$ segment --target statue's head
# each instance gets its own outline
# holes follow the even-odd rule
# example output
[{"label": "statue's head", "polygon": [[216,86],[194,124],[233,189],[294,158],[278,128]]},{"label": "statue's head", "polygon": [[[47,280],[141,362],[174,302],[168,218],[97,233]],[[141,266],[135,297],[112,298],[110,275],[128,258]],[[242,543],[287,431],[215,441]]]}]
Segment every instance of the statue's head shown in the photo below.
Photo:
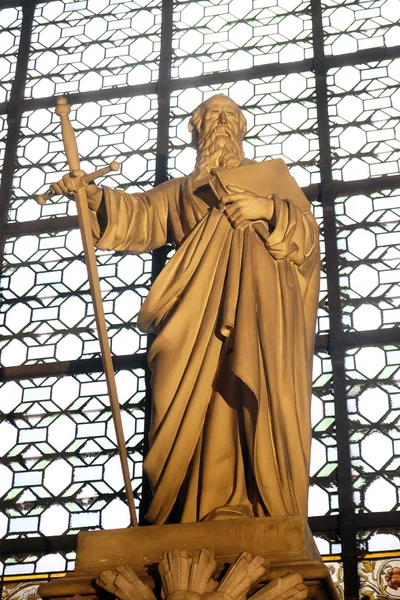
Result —
[{"label": "statue's head", "polygon": [[247,126],[245,118],[239,106],[232,100],[223,94],[218,94],[206,100],[195,109],[189,122],[189,130],[192,134],[192,145],[198,150],[202,136],[206,136],[212,131],[226,132],[228,135],[233,136],[241,143],[247,130]]},{"label": "statue's head", "polygon": [[246,132],[246,121],[240,107],[232,100],[221,93],[210,98],[198,106],[194,111],[189,123],[189,130],[192,134],[192,144],[197,150],[198,154],[194,173],[195,177],[204,177],[214,168],[230,168],[239,166],[244,157],[242,145],[243,139]]}]

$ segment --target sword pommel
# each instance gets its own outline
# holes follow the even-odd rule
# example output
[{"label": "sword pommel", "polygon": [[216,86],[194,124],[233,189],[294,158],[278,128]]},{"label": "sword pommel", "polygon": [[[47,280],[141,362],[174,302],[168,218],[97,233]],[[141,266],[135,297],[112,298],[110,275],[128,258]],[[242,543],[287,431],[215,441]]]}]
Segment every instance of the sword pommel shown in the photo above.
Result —
[{"label": "sword pommel", "polygon": [[70,112],[70,106],[69,106],[65,97],[57,97],[56,100],[56,107],[55,111],[56,113],[60,118],[68,116]]}]

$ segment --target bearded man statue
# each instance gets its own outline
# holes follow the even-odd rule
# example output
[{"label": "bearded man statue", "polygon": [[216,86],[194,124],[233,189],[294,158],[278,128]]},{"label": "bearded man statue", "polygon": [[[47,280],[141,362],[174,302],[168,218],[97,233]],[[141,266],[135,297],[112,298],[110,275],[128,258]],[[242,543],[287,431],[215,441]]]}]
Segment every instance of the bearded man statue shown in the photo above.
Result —
[{"label": "bearded man statue", "polygon": [[[244,158],[242,143],[247,124],[239,107],[223,94],[208,99],[195,110],[189,125],[198,154],[194,171],[190,176],[170,180],[145,193],[130,194],[91,184],[87,189],[94,241],[100,249],[142,253],[171,242],[178,249],[154,283],[140,311],[138,322],[141,330],[157,334],[147,356],[152,372],[153,405],[150,432],[150,449],[144,464],[154,495],[146,518],[149,523],[186,522],[220,518],[307,514],[311,430],[310,423],[311,373],[319,276],[318,228],[310,211],[301,211],[292,200],[272,195],[262,197],[238,187],[218,201],[207,183],[214,168],[230,169],[253,162]],[[72,194],[75,181],[67,176],[52,188],[55,193]]]}]

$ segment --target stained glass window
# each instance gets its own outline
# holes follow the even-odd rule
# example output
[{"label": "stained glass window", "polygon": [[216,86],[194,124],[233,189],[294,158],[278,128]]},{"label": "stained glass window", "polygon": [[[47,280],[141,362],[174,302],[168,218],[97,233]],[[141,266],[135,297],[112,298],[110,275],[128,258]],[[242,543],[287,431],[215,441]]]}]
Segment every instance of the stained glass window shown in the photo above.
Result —
[{"label": "stained glass window", "polygon": [[[36,579],[73,569],[76,534],[81,529],[123,527],[129,523],[116,446],[74,203],[64,197],[54,197],[41,207],[34,199],[67,171],[58,118],[54,112],[54,95],[67,95],[83,168],[89,173],[117,159],[122,168],[99,182],[134,192],[191,172],[195,155],[187,128],[188,116],[198,104],[215,93],[225,93],[242,106],[248,125],[244,153],[257,161],[282,157],[310,199],[321,233],[322,267],[313,378],[312,422],[313,430],[309,516],[314,536],[338,586],[348,596],[392,597],[400,586],[398,515],[400,482],[399,410],[400,303],[399,280],[400,150],[400,12],[398,0],[98,0],[0,1],[0,158],[3,168],[0,190],[0,248],[2,268],[0,282],[0,565],[3,600],[33,597]],[[137,314],[151,284],[174,250],[169,247],[140,256],[97,251],[102,293],[123,418],[132,484],[138,510],[142,516],[150,498],[141,463],[147,446],[150,389],[146,353],[149,340],[137,329]],[[50,553],[41,545],[43,537],[54,542]]]},{"label": "stained glass window", "polygon": [[269,63],[299,61],[312,56],[312,26],[309,1],[285,2],[280,0],[245,2],[238,0],[223,0],[219,2],[212,0],[200,0],[194,4],[189,0],[176,0],[174,5],[172,77],[182,78],[220,71],[243,69]]},{"label": "stained glass window", "polygon": [[37,4],[33,22],[27,78],[25,89],[26,97],[39,98],[81,91],[99,90],[116,86],[135,85],[157,80],[160,48],[161,4],[160,0],[135,1],[87,0],[83,2],[62,0],[55,2],[42,2]]},{"label": "stained glass window", "polygon": [[[72,107],[70,117],[74,124],[81,160],[81,168],[91,173],[114,160],[121,161],[121,171],[111,173],[103,183],[125,189],[129,192],[144,190],[154,184],[155,172],[155,151],[157,132],[156,120],[157,112],[157,98],[152,95],[79,104]],[[44,206],[40,206],[35,199],[37,194],[47,190],[48,186],[67,172],[66,160],[60,141],[60,120],[55,113],[53,108],[43,109],[26,112],[22,115],[18,153],[18,165],[14,173],[13,196],[10,206],[9,221],[27,221],[58,216],[76,214],[75,204],[72,200],[68,201],[66,197],[57,197],[49,200]]]},{"label": "stained glass window", "polygon": [[400,29],[398,25],[400,14],[398,3],[394,0],[323,0],[323,20],[325,35],[325,48],[327,54],[342,54],[370,48],[384,46],[389,47],[398,45],[398,36]]},{"label": "stained glass window", "polygon": [[331,130],[331,142],[333,158],[332,166],[334,178],[347,181],[398,173],[400,153],[398,142],[398,134],[400,114],[400,58],[344,67],[328,70],[329,109]]},{"label": "stained glass window", "polygon": [[[100,528],[125,527],[129,525],[129,516],[126,505],[120,498],[123,486],[115,435],[104,376],[101,372],[71,376],[38,378],[6,382],[1,385],[2,411],[7,417],[0,425],[0,451],[3,459],[0,468],[0,492],[2,499],[2,514],[0,524],[0,533],[4,539],[34,535],[58,535],[77,532],[82,528]],[[142,459],[144,428],[144,408],[145,386],[143,370],[117,371],[116,378],[133,487],[139,501],[142,478]]]},{"label": "stained glass window", "polygon": [[22,9],[19,7],[0,8],[0,21],[1,25],[0,34],[0,103],[9,100],[12,83],[14,79],[16,70],[16,64],[18,52],[18,46],[20,38],[20,31],[22,19]]},{"label": "stained glass window", "polygon": [[359,331],[382,328],[391,328],[399,322],[399,302],[400,296],[398,262],[398,257],[400,250],[400,239],[398,231],[398,216],[400,209],[400,193],[396,190],[389,189],[343,197],[338,197],[336,205],[338,243],[340,251],[340,268],[342,303],[343,309],[342,315],[343,323],[347,330]]}]

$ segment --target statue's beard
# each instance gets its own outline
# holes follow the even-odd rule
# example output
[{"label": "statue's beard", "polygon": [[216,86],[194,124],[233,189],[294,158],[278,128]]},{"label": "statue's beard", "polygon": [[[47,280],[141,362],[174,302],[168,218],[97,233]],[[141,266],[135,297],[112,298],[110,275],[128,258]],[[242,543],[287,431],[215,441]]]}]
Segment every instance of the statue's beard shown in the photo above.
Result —
[{"label": "statue's beard", "polygon": [[242,140],[234,136],[228,126],[221,125],[214,128],[206,135],[200,135],[197,158],[193,174],[196,179],[206,177],[213,168],[231,168],[239,166],[244,158],[244,154],[242,146]]}]

